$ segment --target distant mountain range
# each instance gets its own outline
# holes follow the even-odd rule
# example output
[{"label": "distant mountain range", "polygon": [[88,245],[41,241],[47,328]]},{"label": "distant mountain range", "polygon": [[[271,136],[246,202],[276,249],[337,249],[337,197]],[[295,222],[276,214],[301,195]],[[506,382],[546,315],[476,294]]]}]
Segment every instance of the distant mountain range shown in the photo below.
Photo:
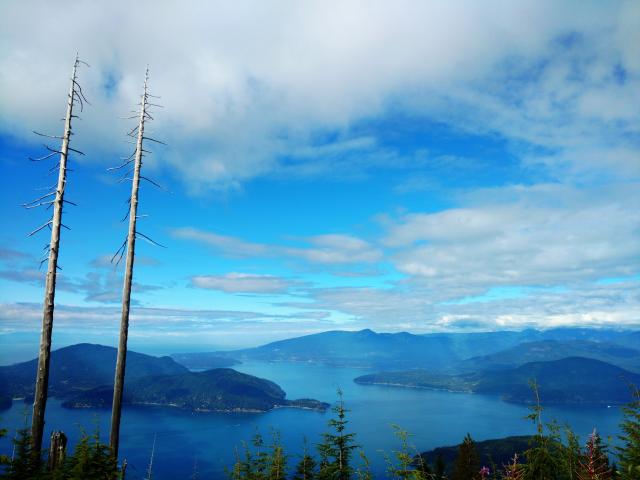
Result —
[{"label": "distant mountain range", "polygon": [[[313,399],[287,400],[284,391],[275,383],[229,369],[216,369],[198,373],[192,372],[169,357],[155,357],[130,351],[127,354],[127,367],[124,397],[124,404],[156,405],[176,407],[190,410],[207,411],[264,411],[278,407],[292,407],[325,409],[328,405]],[[65,399],[64,407],[107,407],[111,405],[116,354],[116,348],[90,344],[79,344],[53,351],[51,355],[51,368],[49,390],[51,396]],[[37,359],[0,368],[0,408],[9,408],[14,397],[32,397],[37,366]]]},{"label": "distant mountain range", "polygon": [[360,376],[355,379],[355,383],[438,389],[460,392],[500,395],[505,401],[520,403],[531,403],[534,399],[529,383],[535,379],[543,404],[593,404],[610,405],[628,403],[631,399],[631,385],[640,385],[640,375],[631,372],[599,360],[579,357],[571,357],[558,360],[543,362],[531,362],[512,369],[490,370],[455,375],[435,374],[430,371],[414,370],[395,372],[385,372]]},{"label": "distant mountain range", "polygon": [[259,347],[240,350],[215,352],[215,355],[243,361],[252,360],[275,362],[293,362],[318,363],[331,366],[365,368],[385,368],[390,366],[411,368],[417,365],[431,365],[435,369],[440,369],[460,359],[448,340],[434,337],[415,335],[408,333],[377,333],[366,329],[359,331],[330,331],[274,342]]},{"label": "distant mountain range", "polygon": [[597,359],[626,369],[640,374],[640,350],[607,342],[600,342],[589,340],[539,340],[541,341],[525,342],[504,350],[487,355],[477,356],[459,362],[454,368],[461,372],[476,371],[480,368],[484,370],[501,370],[513,368],[531,362],[558,360],[570,357],[581,357]]},{"label": "distant mountain range", "polygon": [[562,328],[542,331],[530,329],[516,332],[508,331],[477,333],[445,333],[418,335],[407,333],[377,333],[367,329],[359,331],[330,331],[270,343],[259,347],[232,351],[180,354],[172,355],[175,360],[191,368],[210,368],[220,366],[223,358],[232,361],[254,361],[318,363],[332,366],[396,370],[419,368],[436,372],[453,374],[486,369],[506,369],[516,367],[528,362],[554,360],[574,356],[579,356],[598,359],[640,373],[640,332],[621,331],[605,329]]},{"label": "distant mountain range", "polygon": [[222,368],[231,367],[240,363],[240,361],[214,353],[177,353],[171,354],[171,358],[180,364],[186,367],[190,370],[203,370],[215,368]]}]

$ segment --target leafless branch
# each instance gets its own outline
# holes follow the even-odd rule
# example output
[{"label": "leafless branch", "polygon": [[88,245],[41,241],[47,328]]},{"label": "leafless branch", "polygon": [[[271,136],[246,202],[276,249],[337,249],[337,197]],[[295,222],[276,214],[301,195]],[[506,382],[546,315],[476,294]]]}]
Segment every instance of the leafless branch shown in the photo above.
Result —
[{"label": "leafless branch", "polygon": [[127,160],[127,161],[120,165],[116,167],[111,167],[106,170],[108,171],[113,171],[118,170],[130,164],[136,159],[132,158],[131,158]]},{"label": "leafless branch", "polygon": [[52,220],[49,220],[49,221],[39,227],[27,235],[30,237],[37,233],[46,227],[51,225],[52,224]]},{"label": "leafless branch", "polygon": [[144,136],[146,137],[142,137],[146,140],[150,140],[150,141],[158,143],[166,146],[167,144],[163,142],[153,138]]},{"label": "leafless branch", "polygon": [[56,139],[62,140],[63,138],[64,137],[51,135],[41,133],[34,130],[32,130],[33,133],[39,136],[44,137]]},{"label": "leafless branch", "polygon": [[134,234],[139,235],[152,244],[163,248],[167,248],[167,247],[156,242],[147,236],[138,231],[137,230]]},{"label": "leafless branch", "polygon": [[141,175],[140,178],[150,183],[164,191],[169,192],[169,190],[152,180],[146,177]]},{"label": "leafless branch", "polygon": [[37,208],[37,207],[46,205],[50,205],[56,202],[53,199],[52,201],[42,202],[35,204],[27,206],[24,206],[24,208],[29,209]]},{"label": "leafless branch", "polygon": [[123,256],[127,241],[127,240],[126,236],[125,239],[120,247],[111,259],[110,263],[113,263],[114,259],[119,255],[120,255],[120,257],[116,263],[116,267],[117,267]]},{"label": "leafless branch", "polygon": [[53,153],[61,154],[64,153],[60,151],[52,148],[47,145],[43,145],[47,150]]},{"label": "leafless branch", "polygon": [[70,147],[68,147],[68,151],[69,150],[79,154],[83,156],[86,154],[81,151],[77,150]]},{"label": "leafless branch", "polygon": [[91,105],[91,104],[86,98],[84,94],[81,86],[78,82],[74,80],[74,84],[78,89],[78,91],[80,95],[86,104]]},{"label": "leafless branch", "polygon": [[29,160],[34,162],[41,161],[45,160],[55,155],[60,152],[53,152],[43,157],[35,158],[29,157]]},{"label": "leafless branch", "polygon": [[50,192],[30,202],[27,202],[23,204],[20,205],[24,207],[40,201],[44,199],[45,198],[52,196],[56,194],[56,192]]}]

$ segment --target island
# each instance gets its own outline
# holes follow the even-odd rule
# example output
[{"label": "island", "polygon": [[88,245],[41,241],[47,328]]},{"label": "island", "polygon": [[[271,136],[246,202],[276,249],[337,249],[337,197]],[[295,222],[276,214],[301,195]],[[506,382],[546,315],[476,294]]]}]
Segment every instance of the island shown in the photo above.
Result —
[{"label": "island", "polygon": [[[330,405],[314,399],[287,399],[284,391],[274,382],[226,368],[217,368],[199,372],[192,372],[169,357],[157,357],[129,351],[127,355],[127,368],[123,404],[130,405],[172,407],[195,412],[263,412],[276,408],[300,408],[323,411]],[[110,408],[112,403],[116,348],[90,344],[78,344],[52,351],[49,395],[63,400],[62,405],[67,408]],[[24,398],[28,400],[33,397],[34,382],[37,366],[37,359],[26,362],[0,367],[0,409],[11,408],[13,398]]]}]

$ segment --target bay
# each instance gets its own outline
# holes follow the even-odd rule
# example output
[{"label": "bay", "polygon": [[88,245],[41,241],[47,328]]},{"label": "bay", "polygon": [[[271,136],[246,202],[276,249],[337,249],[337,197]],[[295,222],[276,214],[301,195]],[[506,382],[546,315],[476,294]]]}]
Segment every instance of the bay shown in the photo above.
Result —
[{"label": "bay", "polygon": [[[345,404],[348,409],[349,431],[357,433],[356,440],[366,453],[376,476],[381,476],[385,469],[384,451],[389,454],[400,445],[393,433],[393,425],[398,425],[412,433],[411,442],[421,451],[459,443],[467,432],[476,440],[534,433],[534,426],[524,418],[529,412],[527,406],[505,403],[497,397],[420,389],[358,385],[353,382],[354,377],[370,372],[360,369],[330,367],[316,364],[251,362],[236,366],[237,370],[274,381],[286,391],[288,398],[313,398],[331,403],[336,401],[338,388],[342,391]],[[124,407],[121,437],[121,457],[128,461],[127,479],[145,479],[154,440],[153,479],[160,480],[192,478],[195,471],[200,479],[225,478],[225,469],[232,466],[237,452],[242,453],[242,442],[248,442],[259,431],[269,444],[273,431],[278,431],[293,466],[297,461],[305,438],[311,448],[321,441],[332,413],[286,408],[255,414],[192,413],[168,408],[140,407]],[[543,420],[569,424],[584,441],[595,426],[605,439],[618,435],[621,416],[620,408],[561,406],[550,406],[544,409]],[[62,408],[59,400],[53,399],[48,402],[46,432],[61,428],[69,437],[72,446],[77,441],[83,428],[91,434],[97,427],[104,442],[108,440],[109,410],[89,409],[73,410]],[[0,440],[0,452],[11,455],[10,437],[25,424],[25,416],[32,407],[16,400],[11,409],[0,413],[0,426],[9,429],[9,436]],[[544,392],[540,393],[544,404]]]}]

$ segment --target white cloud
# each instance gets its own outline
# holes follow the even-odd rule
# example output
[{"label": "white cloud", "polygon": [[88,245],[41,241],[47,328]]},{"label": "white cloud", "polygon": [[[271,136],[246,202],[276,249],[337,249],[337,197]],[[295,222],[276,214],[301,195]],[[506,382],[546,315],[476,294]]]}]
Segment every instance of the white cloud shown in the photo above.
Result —
[{"label": "white cloud", "polygon": [[309,292],[313,301],[306,304],[294,304],[301,307],[339,311],[353,317],[353,325],[362,325],[382,331],[392,331],[407,330],[417,332],[452,330],[489,330],[535,328],[548,328],[560,326],[598,326],[637,327],[640,323],[640,282],[636,279],[626,279],[604,285],[589,283],[583,283],[560,289],[538,289],[525,292],[512,298],[496,298],[491,300],[466,302],[447,302],[447,294],[436,288],[426,288],[422,285],[403,282],[387,289],[369,288],[335,288],[313,289]]},{"label": "white cloud", "polygon": [[336,264],[367,263],[376,262],[382,258],[382,252],[366,241],[351,235],[343,234],[327,234],[298,239],[307,244],[304,248],[249,242],[239,238],[204,231],[191,227],[176,228],[172,232],[175,237],[205,244],[214,248],[229,256],[236,257],[287,257],[304,260],[312,263],[330,265]]},{"label": "white cloud", "polygon": [[[604,151],[596,165],[605,164],[612,144],[638,151],[628,134],[637,132],[639,77],[637,18],[640,10],[637,2],[571,4],[551,1],[502,2],[346,2],[262,3],[192,2],[187,6],[169,2],[107,2],[97,7],[91,3],[34,1],[5,3],[0,8],[0,77],[1,129],[24,139],[32,128],[57,132],[72,58],[76,50],[93,66],[79,75],[93,106],[85,110],[83,122],[78,122],[76,142],[94,158],[115,155],[114,142],[123,139],[113,121],[136,103],[145,66],[151,64],[151,87],[165,105],[152,128],[173,147],[158,153],[159,161],[177,170],[191,190],[236,187],[245,179],[286,170],[281,158],[297,154],[297,175],[332,175],[326,159],[352,150],[368,150],[377,140],[367,134],[350,138],[349,126],[394,107],[474,130],[481,129],[559,149],[570,157],[574,146],[586,151],[597,145]],[[316,141],[326,131],[343,133],[334,145]]]},{"label": "white cloud", "polygon": [[[552,285],[610,277],[632,275],[640,269],[640,247],[636,240],[640,231],[640,213],[633,205],[640,205],[637,185],[631,184],[615,192],[599,189],[580,191],[557,186],[539,186],[497,190],[494,201],[477,193],[473,206],[426,214],[406,214],[390,227],[385,243],[398,249],[394,259],[397,268],[408,275],[422,278],[427,285],[441,289],[463,285],[469,288],[486,288],[502,285]],[[515,198],[509,203],[500,203],[508,195],[509,189]]]},{"label": "white cloud", "polygon": [[265,294],[286,293],[296,282],[270,275],[261,275],[231,272],[225,275],[202,275],[191,277],[191,285],[198,288],[206,289],[217,290],[229,293],[254,293]]},{"label": "white cloud", "polygon": [[244,257],[265,256],[269,255],[269,249],[266,245],[257,243],[247,242],[236,237],[220,235],[212,232],[207,232],[196,228],[188,227],[173,229],[172,234],[177,238],[199,242],[220,250],[227,255],[238,257]]}]

